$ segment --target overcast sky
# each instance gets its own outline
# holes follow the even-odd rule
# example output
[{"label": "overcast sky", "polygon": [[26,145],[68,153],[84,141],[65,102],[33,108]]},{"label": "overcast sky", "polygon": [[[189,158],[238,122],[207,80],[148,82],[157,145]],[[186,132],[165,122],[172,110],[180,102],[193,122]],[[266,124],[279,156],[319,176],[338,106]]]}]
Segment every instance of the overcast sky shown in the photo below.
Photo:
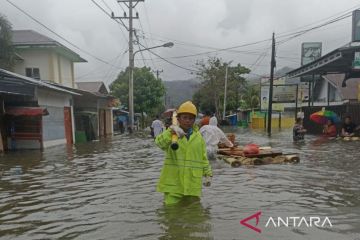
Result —
[{"label": "overcast sky", "polygon": [[[315,23],[320,23],[330,17],[338,16],[342,13],[360,6],[359,1],[355,0],[201,0],[146,0],[139,3],[136,9],[139,13],[140,20],[133,20],[142,44],[150,47],[172,41],[176,44],[173,48],[160,48],[154,50],[157,54],[182,67],[193,69],[196,61],[213,56],[221,57],[225,61],[234,60],[233,64],[240,63],[250,68],[256,74],[267,74],[270,70],[270,40],[259,44],[236,48],[231,51],[221,51],[185,58],[170,58],[178,56],[191,55],[244,44],[270,39],[273,31],[277,34],[285,33]],[[6,16],[12,24],[14,29],[32,29],[56,40],[75,51],[88,61],[87,63],[76,63],[75,72],[78,81],[103,81],[108,84],[112,82],[120,70],[125,68],[128,64],[127,44],[128,34],[124,28],[111,19],[90,0],[10,0],[15,4],[71,42],[95,56],[111,63],[117,67],[104,64],[85,53],[71,46],[22,13],[11,5],[5,0],[0,0],[0,13]],[[278,46],[277,51],[277,70],[284,66],[299,67],[300,61],[301,43],[308,41],[318,41],[323,42],[323,54],[328,52],[351,41],[351,17],[322,28],[315,30]],[[172,65],[147,52],[136,55],[135,66],[143,66],[144,62],[154,70],[163,70],[160,76],[164,80],[181,80],[195,77],[191,72]],[[124,5],[120,6],[116,0],[94,0],[108,12],[112,11],[117,15],[123,15],[121,6],[126,10]]]}]

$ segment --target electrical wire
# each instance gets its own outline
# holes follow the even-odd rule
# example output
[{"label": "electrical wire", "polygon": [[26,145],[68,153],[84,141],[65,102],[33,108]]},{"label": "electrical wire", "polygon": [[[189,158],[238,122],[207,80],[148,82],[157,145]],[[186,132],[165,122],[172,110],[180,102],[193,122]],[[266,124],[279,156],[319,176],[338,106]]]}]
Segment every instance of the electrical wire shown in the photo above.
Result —
[{"label": "electrical wire", "polygon": [[37,23],[55,35],[61,39],[66,42],[70,45],[84,53],[93,58],[103,63],[108,65],[113,66],[112,64],[107,61],[100,58],[85,50],[81,48],[75,44],[68,40],[64,37],[53,30],[49,27],[44,24],[32,16],[24,10],[10,1],[11,0],[6,0],[7,2],[24,14]]},{"label": "electrical wire", "polygon": [[[193,69],[191,69],[187,68],[179,65],[168,60],[162,57],[156,53],[149,49],[148,51],[150,52],[164,61],[172,65],[182,69],[185,70],[192,72],[190,73],[196,73],[200,71]],[[139,45],[143,46],[144,48],[146,47],[141,44]]]},{"label": "electrical wire", "polygon": [[[111,14],[110,14],[103,8],[94,0],[91,0],[95,5],[96,6],[111,19],[112,19],[120,25],[124,27],[127,31],[129,30],[122,20],[121,19],[117,19],[113,18]],[[122,29],[123,28],[120,28],[124,38],[126,42],[128,41],[126,36]],[[111,9],[110,10],[111,12]]]}]

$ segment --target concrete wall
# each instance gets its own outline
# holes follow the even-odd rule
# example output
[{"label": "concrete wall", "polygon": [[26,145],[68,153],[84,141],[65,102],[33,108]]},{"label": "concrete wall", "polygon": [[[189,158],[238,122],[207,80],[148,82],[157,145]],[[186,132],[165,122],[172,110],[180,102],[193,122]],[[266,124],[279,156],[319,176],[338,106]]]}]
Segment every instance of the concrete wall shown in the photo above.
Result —
[{"label": "concrete wall", "polygon": [[40,49],[28,49],[24,50],[17,50],[17,51],[25,61],[18,61],[15,67],[15,72],[22,75],[26,75],[25,70],[27,68],[39,68],[40,72],[40,78],[43,80],[48,80],[57,83],[61,84],[68,87],[74,87],[74,69],[73,62],[59,54],[55,52],[50,50]]},{"label": "concrete wall", "polygon": [[106,109],[106,134],[108,135],[112,135],[113,133],[113,118],[112,109]]},{"label": "concrete wall", "polygon": [[27,49],[29,50],[25,50],[17,51],[21,56],[24,60],[25,61],[18,61],[16,65],[15,66],[15,73],[21,74],[22,75],[26,75],[25,69],[28,68],[39,68],[40,74],[40,78],[46,80],[52,80],[52,76],[50,76],[50,65],[48,65],[52,62],[48,60],[50,60],[51,53],[47,50],[31,49]]},{"label": "concrete wall", "polygon": [[[113,121],[112,108],[108,107],[108,100],[106,99],[101,99],[99,100],[98,101],[98,105],[99,109],[101,109],[105,111],[105,123],[104,121],[105,127],[105,135],[109,135],[113,134]],[[100,123],[101,125],[101,120]]]},{"label": "concrete wall", "polygon": [[328,101],[328,91],[330,91],[329,93],[329,97],[331,102],[338,102],[342,100],[338,89],[332,85],[327,81],[325,79],[321,79],[321,82],[318,84],[321,84],[319,94],[317,97],[318,102],[322,102],[327,103]]},{"label": "concrete wall", "polygon": [[38,104],[43,107],[46,107],[50,115],[43,117],[43,132],[44,148],[52,146],[66,143],[65,131],[64,122],[64,106],[70,106],[70,101],[73,97],[71,95],[64,93],[64,94],[53,91],[38,89],[37,95],[38,97]]},{"label": "concrete wall", "polygon": [[61,83],[65,86],[70,87],[74,87],[74,79],[72,67],[73,63],[69,60],[63,57],[64,56],[59,56],[58,61],[60,61],[60,66],[61,66],[60,70],[61,76]]}]

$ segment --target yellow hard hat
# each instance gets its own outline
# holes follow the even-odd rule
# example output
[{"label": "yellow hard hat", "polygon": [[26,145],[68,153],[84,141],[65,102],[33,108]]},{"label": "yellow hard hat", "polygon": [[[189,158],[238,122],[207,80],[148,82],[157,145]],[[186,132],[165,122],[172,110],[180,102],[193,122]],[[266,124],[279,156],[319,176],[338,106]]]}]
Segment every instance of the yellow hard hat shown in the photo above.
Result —
[{"label": "yellow hard hat", "polygon": [[197,116],[197,110],[195,106],[191,101],[187,101],[180,105],[180,106],[177,111],[177,114],[185,113],[189,113],[194,115]]}]

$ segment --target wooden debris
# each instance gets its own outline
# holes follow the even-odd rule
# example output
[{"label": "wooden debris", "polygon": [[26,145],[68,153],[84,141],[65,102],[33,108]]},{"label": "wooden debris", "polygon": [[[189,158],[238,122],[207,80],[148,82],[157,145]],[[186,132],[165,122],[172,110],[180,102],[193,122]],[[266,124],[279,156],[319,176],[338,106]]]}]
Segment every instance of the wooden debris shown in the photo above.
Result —
[{"label": "wooden debris", "polygon": [[298,154],[284,154],[279,151],[275,151],[271,150],[271,147],[266,147],[260,148],[259,154],[244,154],[241,147],[235,148],[227,148],[219,149],[218,153],[219,153],[222,159],[233,167],[239,167],[243,165],[260,165],[271,164],[294,163],[298,163],[300,160]]}]

